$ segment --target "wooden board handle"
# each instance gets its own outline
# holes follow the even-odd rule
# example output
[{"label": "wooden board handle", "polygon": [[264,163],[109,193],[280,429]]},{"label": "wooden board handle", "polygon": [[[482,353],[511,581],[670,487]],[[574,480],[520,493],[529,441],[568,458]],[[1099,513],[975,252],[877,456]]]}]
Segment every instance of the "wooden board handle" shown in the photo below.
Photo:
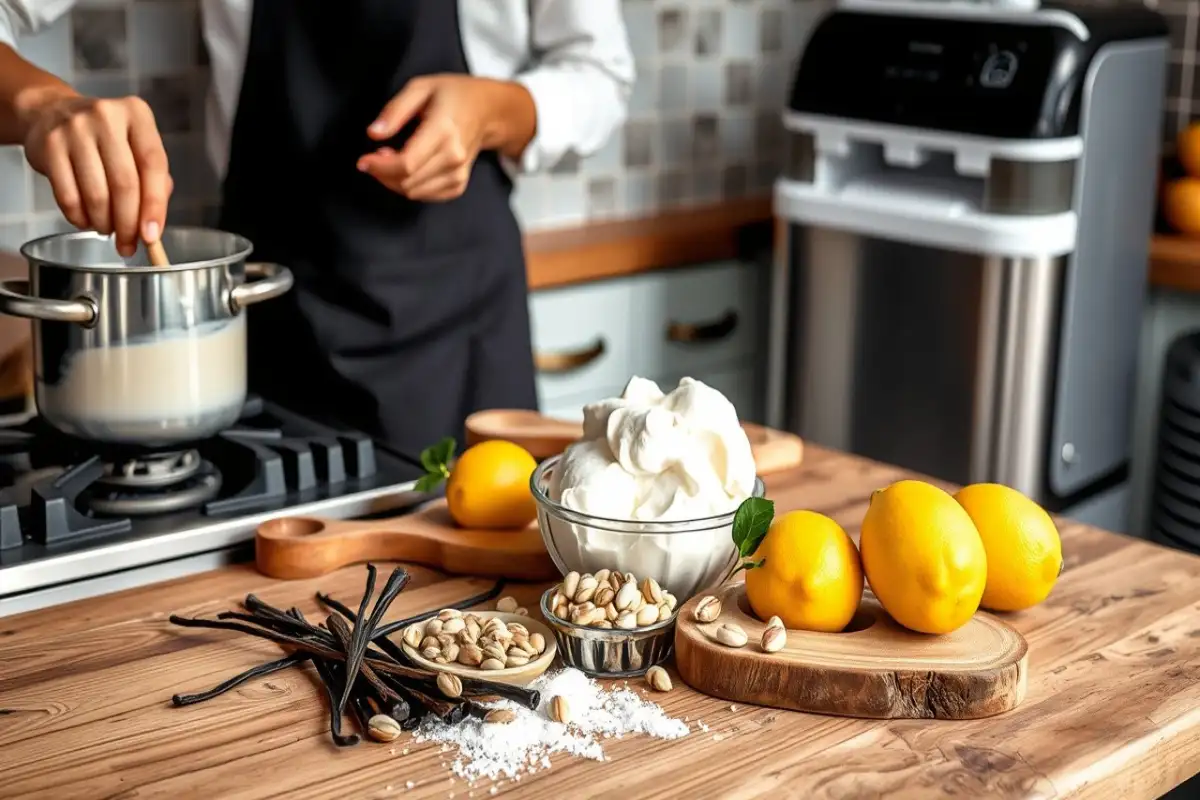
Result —
[{"label": "wooden board handle", "polygon": [[544,546],[536,524],[517,530],[471,530],[455,527],[445,509],[445,501],[439,501],[414,514],[376,521],[330,520],[313,517],[281,517],[264,523],[256,530],[256,566],[266,575],[282,579],[296,579],[320,576],[350,564],[372,561],[401,561],[426,565],[449,573],[504,577],[521,580],[540,581],[557,579],[559,574]]}]

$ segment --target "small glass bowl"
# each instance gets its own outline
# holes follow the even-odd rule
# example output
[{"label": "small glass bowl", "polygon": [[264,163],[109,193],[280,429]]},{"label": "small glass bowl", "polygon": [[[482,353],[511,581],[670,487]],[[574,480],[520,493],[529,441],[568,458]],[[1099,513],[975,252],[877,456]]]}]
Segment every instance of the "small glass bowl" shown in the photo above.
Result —
[{"label": "small glass bowl", "polygon": [[[562,506],[549,497],[549,484],[561,457],[555,456],[542,462],[531,475],[530,486],[536,504],[540,532],[550,556],[561,572],[594,573],[602,569],[633,573],[640,580],[646,577],[653,577],[664,590],[672,593],[681,605],[697,593],[720,582],[733,567],[737,554],[732,539],[733,512],[697,520],[658,522],[607,519],[586,514]],[[764,483],[756,477],[754,497],[765,495]]]},{"label": "small glass bowl", "polygon": [[554,615],[549,603],[558,586],[544,592],[540,602],[542,614],[547,625],[554,631],[558,654],[564,665],[578,669],[591,676],[602,678],[624,678],[642,675],[653,666],[663,663],[672,653],[677,615],[649,626],[631,630],[619,629],[604,629],[577,625]]}]

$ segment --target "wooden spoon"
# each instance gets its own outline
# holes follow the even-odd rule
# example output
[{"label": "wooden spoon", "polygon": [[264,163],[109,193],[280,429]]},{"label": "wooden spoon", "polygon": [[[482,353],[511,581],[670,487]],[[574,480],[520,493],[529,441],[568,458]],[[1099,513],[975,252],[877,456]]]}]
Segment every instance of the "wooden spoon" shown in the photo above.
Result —
[{"label": "wooden spoon", "polygon": [[[465,424],[467,446],[491,439],[501,439],[518,444],[540,460],[561,454],[567,446],[582,437],[581,423],[552,418],[531,410],[497,409],[476,412],[468,417]],[[748,436],[759,474],[763,475],[799,466],[803,459],[803,443],[800,437],[751,423],[741,424]]]},{"label": "wooden spoon", "polygon": [[151,265],[158,267],[170,267],[170,262],[160,239],[153,242],[148,241],[144,242],[145,246]]},{"label": "wooden spoon", "polygon": [[321,576],[346,565],[370,561],[402,561],[422,564],[454,574],[506,577],[519,580],[544,581],[561,577],[546,550],[536,523],[514,530],[475,530],[456,527],[443,499],[431,503],[417,512],[379,520],[338,520],[309,517],[282,517],[260,524],[256,531],[256,564],[259,571],[274,578],[293,579]]}]

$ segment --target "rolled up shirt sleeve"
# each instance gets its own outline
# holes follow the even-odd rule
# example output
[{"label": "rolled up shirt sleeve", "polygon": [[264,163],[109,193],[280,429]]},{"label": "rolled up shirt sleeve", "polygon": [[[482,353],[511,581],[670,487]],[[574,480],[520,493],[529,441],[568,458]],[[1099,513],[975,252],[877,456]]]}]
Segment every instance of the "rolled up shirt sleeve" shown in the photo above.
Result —
[{"label": "rolled up shirt sleeve", "polygon": [[634,63],[622,14],[620,0],[530,0],[530,27],[534,60],[530,67],[517,75],[515,79],[527,88],[535,103],[537,118],[536,134],[521,157],[520,170],[529,173],[550,168],[571,151],[583,157],[598,151],[625,120],[628,99],[635,77]]},{"label": "rolled up shirt sleeve", "polygon": [[16,36],[23,34],[34,34],[49,26],[74,5],[74,0],[0,0],[0,44],[5,44],[16,48]]}]

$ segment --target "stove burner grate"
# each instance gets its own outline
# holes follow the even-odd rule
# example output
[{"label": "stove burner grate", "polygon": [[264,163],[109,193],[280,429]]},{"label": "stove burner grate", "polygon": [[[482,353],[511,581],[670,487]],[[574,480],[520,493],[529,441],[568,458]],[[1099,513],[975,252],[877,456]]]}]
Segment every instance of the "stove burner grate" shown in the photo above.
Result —
[{"label": "stove burner grate", "polygon": [[106,466],[105,474],[96,482],[106,487],[133,490],[154,489],[172,486],[182,483],[195,476],[202,468],[204,462],[197,450],[180,451],[151,454]]},{"label": "stove burner grate", "polygon": [[139,486],[118,482],[114,484],[107,476],[98,479],[80,498],[81,504],[93,513],[113,517],[135,517],[159,515],[199,507],[218,496],[222,483],[221,476],[211,464],[198,458],[182,480],[175,478],[173,483],[165,483],[161,478]]}]

